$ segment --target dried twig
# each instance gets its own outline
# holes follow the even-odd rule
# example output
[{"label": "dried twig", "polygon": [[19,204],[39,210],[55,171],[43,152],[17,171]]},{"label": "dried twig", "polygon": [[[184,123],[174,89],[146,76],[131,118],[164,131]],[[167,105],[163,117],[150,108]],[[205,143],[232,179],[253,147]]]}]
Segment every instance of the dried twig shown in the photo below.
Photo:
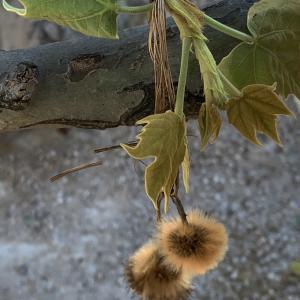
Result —
[{"label": "dried twig", "polygon": [[[118,149],[122,148],[121,147],[119,143],[118,145],[108,146],[109,147],[98,148],[94,149],[95,154],[96,153],[100,153],[113,150]],[[135,141],[131,141],[124,144],[127,144],[125,145],[133,146],[137,145],[137,142]]]},{"label": "dried twig", "polygon": [[159,196],[158,200],[157,201],[157,208],[158,208],[156,212],[157,220],[158,225],[161,221],[161,203],[163,198],[163,194],[162,192]]},{"label": "dried twig", "polygon": [[188,224],[187,217],[187,215],[186,214],[183,206],[182,203],[178,197],[179,196],[172,195],[171,198],[173,202],[176,206],[178,212],[180,216],[182,221],[184,224]]},{"label": "dried twig", "polygon": [[184,209],[184,207],[181,201],[178,196],[179,184],[179,174],[178,174],[175,181],[171,195],[171,198],[176,207],[177,210],[179,215],[180,215],[181,219],[184,224],[188,224],[187,217],[187,215]]},{"label": "dried twig", "polygon": [[50,181],[53,182],[58,180],[65,176],[82,170],[98,166],[102,165],[103,163],[102,161],[99,161],[95,162],[84,164],[81,165],[70,169],[68,169],[50,178]]}]

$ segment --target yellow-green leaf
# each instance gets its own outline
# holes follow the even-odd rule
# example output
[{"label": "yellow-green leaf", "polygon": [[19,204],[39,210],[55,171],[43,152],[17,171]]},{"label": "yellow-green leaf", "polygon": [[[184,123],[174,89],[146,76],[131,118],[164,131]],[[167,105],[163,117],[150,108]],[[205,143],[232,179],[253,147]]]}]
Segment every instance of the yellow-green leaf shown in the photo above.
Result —
[{"label": "yellow-green leaf", "polygon": [[262,84],[271,85],[276,81],[278,85],[277,90],[280,95],[286,97],[290,94],[294,94],[300,99],[300,0],[262,0],[254,4],[255,5],[249,10],[248,19],[248,27],[254,38],[254,42],[251,44],[243,42],[233,49],[231,53],[223,59],[220,65],[220,69],[229,80],[239,89],[251,84]]},{"label": "yellow-green leaf", "polygon": [[198,120],[201,137],[201,150],[204,150],[207,144],[209,143],[213,143],[217,138],[219,134],[222,124],[222,119],[219,112],[217,108],[214,104],[208,105],[207,103],[203,103],[201,107]]},{"label": "yellow-green leaf", "polygon": [[166,113],[151,115],[137,122],[137,124],[146,124],[142,129],[140,134],[137,137],[139,141],[135,147],[131,147],[123,144],[121,145],[127,152],[130,156],[136,159],[155,158],[146,168],[145,173],[145,187],[146,193],[152,202],[155,208],[157,209],[157,201],[161,192],[163,192],[165,197],[165,208],[167,208],[170,195],[178,173],[179,168],[183,161],[187,151],[185,127],[185,121],[181,119],[178,115],[171,111],[164,112]]},{"label": "yellow-green leaf", "polygon": [[230,123],[234,126],[249,140],[255,144],[261,146],[261,142],[257,138],[256,133],[259,132],[263,133],[273,139],[276,143],[281,144],[277,129],[277,115],[285,115],[289,116],[293,115],[291,112],[275,92],[275,85],[271,86],[256,84],[250,85],[243,88],[240,97],[231,98],[226,104],[227,115]]},{"label": "yellow-green leaf", "polygon": [[13,12],[23,17],[33,19],[41,19],[45,20],[69,27],[84,34],[92,36],[110,38],[117,38],[117,24],[116,20],[117,16],[116,9],[116,0],[53,0],[49,1],[43,0],[20,0],[20,1],[24,8],[18,8],[9,4],[6,0],[2,0],[5,10]]}]

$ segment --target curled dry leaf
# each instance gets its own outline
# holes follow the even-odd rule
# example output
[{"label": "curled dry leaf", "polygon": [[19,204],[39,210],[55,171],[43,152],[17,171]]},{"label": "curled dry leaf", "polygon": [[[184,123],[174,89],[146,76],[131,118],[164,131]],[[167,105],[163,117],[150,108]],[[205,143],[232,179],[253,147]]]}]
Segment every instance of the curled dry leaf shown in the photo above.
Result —
[{"label": "curled dry leaf", "polygon": [[259,132],[263,133],[273,139],[276,143],[281,144],[277,128],[277,115],[284,115],[289,116],[293,115],[284,103],[275,92],[276,87],[258,84],[245,86],[242,90],[241,96],[233,98],[226,103],[226,109],[229,122],[239,130],[241,134],[253,143],[260,146],[263,144],[257,139],[256,133]]},{"label": "curled dry leaf", "polygon": [[166,113],[151,115],[137,122],[137,125],[146,124],[141,131],[137,138],[139,142],[134,148],[124,144],[121,145],[130,156],[136,159],[154,158],[154,161],[147,166],[145,172],[145,187],[146,193],[152,202],[155,208],[157,209],[157,203],[160,193],[163,192],[165,197],[165,210],[167,210],[171,191],[177,177],[180,166],[185,159],[183,167],[185,171],[185,178],[188,178],[188,167],[187,158],[185,158],[187,150],[185,120],[182,120],[178,115],[171,111],[167,111]]},{"label": "curled dry leaf", "polygon": [[204,150],[207,144],[209,143],[213,143],[217,138],[219,134],[222,124],[222,119],[219,112],[217,107],[214,104],[208,105],[205,102],[201,107],[198,120],[200,130],[201,138],[201,150]]}]

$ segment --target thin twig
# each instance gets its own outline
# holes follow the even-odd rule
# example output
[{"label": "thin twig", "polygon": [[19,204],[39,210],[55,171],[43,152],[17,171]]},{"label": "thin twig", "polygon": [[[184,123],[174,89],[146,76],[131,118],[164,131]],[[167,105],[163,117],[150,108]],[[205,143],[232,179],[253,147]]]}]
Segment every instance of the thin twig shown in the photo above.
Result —
[{"label": "thin twig", "polygon": [[84,164],[81,165],[70,169],[68,169],[50,178],[50,181],[53,182],[58,180],[65,176],[82,170],[94,167],[99,166],[103,164],[103,161],[99,161],[95,162]]},{"label": "thin twig", "polygon": [[187,219],[187,215],[184,209],[184,207],[181,201],[178,196],[179,186],[179,173],[178,173],[171,193],[171,198],[176,207],[177,210],[179,215],[180,215],[182,222],[187,225],[188,223]]},{"label": "thin twig", "polygon": [[163,194],[162,192],[159,196],[158,200],[157,201],[157,208],[158,208],[156,212],[157,220],[158,225],[161,221],[161,203],[163,198]]},{"label": "thin twig", "polygon": [[179,214],[183,223],[187,225],[188,223],[187,218],[187,214],[186,214],[183,206],[182,203],[178,197],[179,196],[173,195],[172,194],[171,198],[176,207]]},{"label": "thin twig", "polygon": [[[113,150],[116,149],[120,149],[121,147],[119,143],[118,145],[108,146],[109,147],[98,148],[94,149],[95,154],[96,153],[100,153]],[[131,141],[126,143],[125,144],[129,146],[133,146],[137,145],[137,142],[135,141]]]},{"label": "thin twig", "polygon": [[173,186],[171,193],[171,195],[177,196],[178,195],[179,187],[179,173],[178,171],[176,179]]}]

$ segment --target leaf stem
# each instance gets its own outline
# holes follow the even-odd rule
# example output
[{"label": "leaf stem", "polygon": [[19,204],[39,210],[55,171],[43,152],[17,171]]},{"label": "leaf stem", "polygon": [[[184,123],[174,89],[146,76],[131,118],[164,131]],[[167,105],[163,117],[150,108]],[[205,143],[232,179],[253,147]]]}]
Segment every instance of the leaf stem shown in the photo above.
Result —
[{"label": "leaf stem", "polygon": [[187,216],[187,215],[182,204],[182,203],[178,197],[179,196],[173,195],[171,198],[176,207],[177,210],[179,214],[183,224],[188,225]]},{"label": "leaf stem", "polygon": [[243,41],[247,43],[253,43],[253,37],[250,35],[235,29],[224,24],[212,18],[205,14],[203,14],[204,16],[205,23],[209,26],[223,33],[235,38]]},{"label": "leaf stem", "polygon": [[[253,37],[250,35],[235,29],[220,22],[210,17],[204,13],[203,12],[204,19],[206,24],[211,27],[223,33],[243,41],[247,43],[253,43]],[[136,14],[145,13],[150,11],[153,7],[153,3],[149,3],[149,4],[138,6],[123,6],[117,5],[116,10],[117,13]]]},{"label": "leaf stem", "polygon": [[190,49],[192,41],[192,38],[188,37],[184,37],[182,41],[182,48],[181,63],[179,79],[178,83],[176,99],[175,112],[180,118],[183,118],[184,99],[185,93],[186,84],[188,68],[189,56]]},{"label": "leaf stem", "polygon": [[230,80],[226,77],[220,69],[218,69],[218,71],[223,82],[227,88],[230,92],[230,96],[233,97],[240,97],[242,93],[241,92]]},{"label": "leaf stem", "polygon": [[123,6],[117,5],[116,10],[117,13],[136,14],[145,13],[149,12],[152,8],[153,7],[153,3],[149,3],[149,4],[138,6]]}]

